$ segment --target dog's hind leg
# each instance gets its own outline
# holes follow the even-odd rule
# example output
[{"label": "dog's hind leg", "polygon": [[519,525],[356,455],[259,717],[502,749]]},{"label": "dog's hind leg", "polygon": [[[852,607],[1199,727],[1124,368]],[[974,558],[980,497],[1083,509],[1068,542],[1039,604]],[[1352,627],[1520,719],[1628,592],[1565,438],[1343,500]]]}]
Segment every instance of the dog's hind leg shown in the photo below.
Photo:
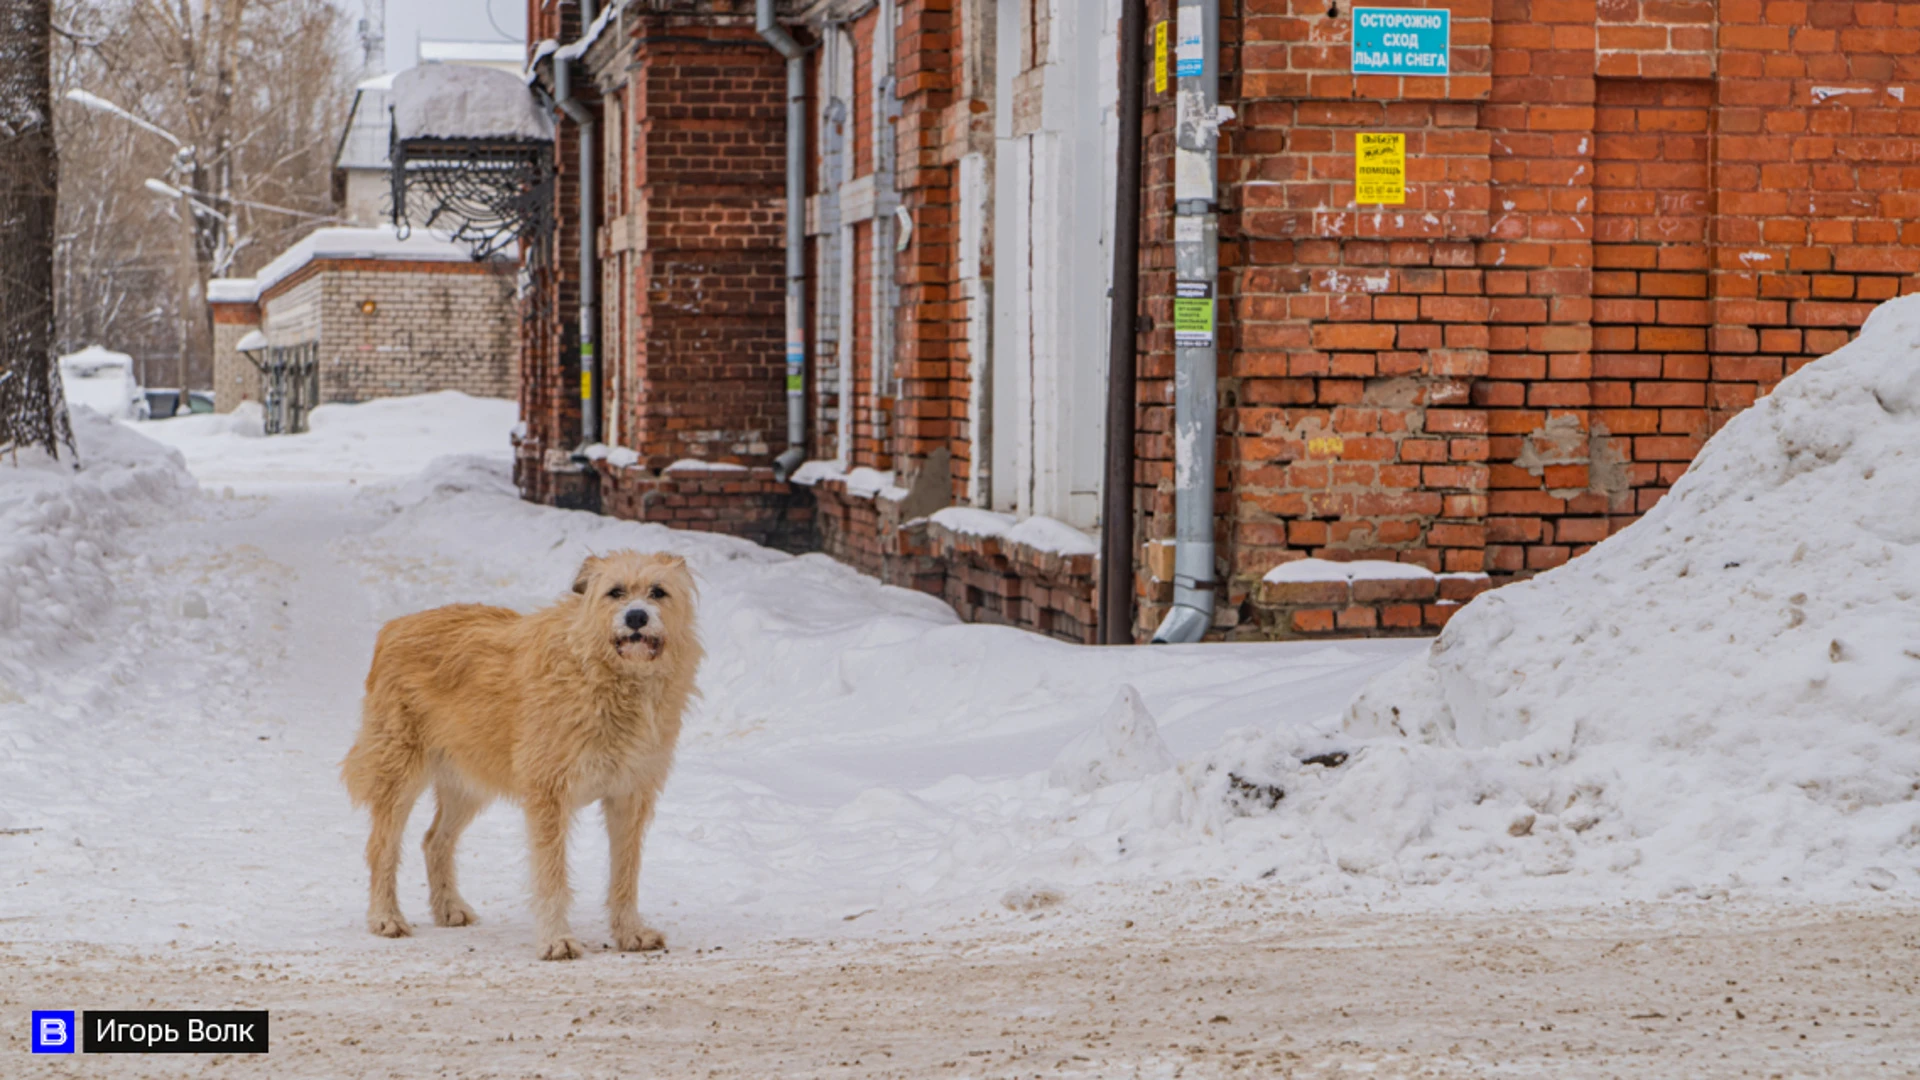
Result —
[{"label": "dog's hind leg", "polygon": [[644,923],[637,910],[637,890],[644,836],[653,815],[657,796],[651,792],[634,792],[602,799],[602,806],[609,836],[611,872],[607,902],[611,928],[617,947],[624,951],[644,951],[665,948],[664,935]]},{"label": "dog's hind leg", "polygon": [[445,927],[465,926],[477,922],[477,916],[461,896],[457,887],[455,851],[460,835],[487,801],[469,789],[455,777],[442,774],[435,778],[436,813],[423,841],[430,895],[430,904],[436,924]]},{"label": "dog's hind leg", "polygon": [[402,916],[398,905],[396,880],[402,834],[413,805],[425,787],[424,770],[417,760],[407,760],[402,769],[379,778],[365,795],[371,811],[372,826],[366,850],[366,857],[370,873],[369,929],[380,937],[402,937],[411,934],[411,927]]},{"label": "dog's hind leg", "polygon": [[542,793],[524,798],[532,865],[536,924],[541,959],[551,960],[575,959],[584,954],[584,948],[571,932],[568,917],[571,900],[566,861],[571,810],[560,793]]}]

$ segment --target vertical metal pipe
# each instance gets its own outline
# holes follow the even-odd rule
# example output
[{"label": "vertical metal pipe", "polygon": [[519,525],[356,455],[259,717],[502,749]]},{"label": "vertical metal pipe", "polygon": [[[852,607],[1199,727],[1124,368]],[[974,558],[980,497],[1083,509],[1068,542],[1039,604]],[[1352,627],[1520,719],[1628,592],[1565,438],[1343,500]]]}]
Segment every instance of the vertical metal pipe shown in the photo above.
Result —
[{"label": "vertical metal pipe", "polygon": [[1103,644],[1130,644],[1133,640],[1133,503],[1136,378],[1136,338],[1143,78],[1144,0],[1122,0],[1119,36],[1115,218],[1111,286],[1105,458],[1102,519],[1098,641]]},{"label": "vertical metal pipe", "polygon": [[[599,371],[597,354],[598,306],[597,220],[598,204],[594,178],[597,117],[572,95],[571,60],[564,53],[554,57],[555,102],[577,126],[578,157],[579,244],[578,248],[579,306],[578,339],[580,362],[581,447],[600,441]],[[596,0],[580,0],[581,32],[583,40],[596,18]],[[584,54],[577,58],[584,64]]]},{"label": "vertical metal pipe", "polygon": [[776,477],[783,480],[806,459],[805,376],[806,363],[805,302],[806,271],[805,262],[805,188],[806,90],[803,58],[793,57],[787,60],[786,174],[785,184],[787,212],[786,235],[785,383],[787,404],[787,448],[775,461]]},{"label": "vertical metal pipe", "polygon": [[776,476],[784,480],[806,457],[804,379],[806,360],[804,306],[805,272],[805,96],[804,49],[777,21],[774,0],[755,0],[756,32],[786,60],[787,82],[785,189],[786,207],[785,381],[787,404],[787,449],[775,459]]},{"label": "vertical metal pipe", "polygon": [[1152,637],[1157,644],[1199,641],[1212,625],[1214,606],[1214,450],[1217,409],[1216,281],[1218,272],[1217,231],[1217,177],[1219,23],[1218,0],[1180,0],[1176,25],[1178,87],[1175,150],[1175,236],[1176,323],[1175,416],[1176,537],[1174,603]]},{"label": "vertical metal pipe", "polygon": [[595,181],[595,153],[597,121],[589,120],[578,125],[578,162],[580,198],[579,253],[579,345],[581,376],[581,432],[583,444],[590,445],[600,441],[600,373],[597,349],[598,325],[598,199]]}]

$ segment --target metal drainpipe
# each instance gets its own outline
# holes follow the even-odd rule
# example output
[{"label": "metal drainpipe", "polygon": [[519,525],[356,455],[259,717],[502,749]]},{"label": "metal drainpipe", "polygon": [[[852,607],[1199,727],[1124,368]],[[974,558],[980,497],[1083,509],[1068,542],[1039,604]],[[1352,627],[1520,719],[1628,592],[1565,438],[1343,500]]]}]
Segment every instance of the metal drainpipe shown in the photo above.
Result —
[{"label": "metal drainpipe", "polygon": [[[570,61],[556,54],[553,63],[556,103],[578,127],[579,246],[578,263],[580,305],[579,320],[581,439],[582,448],[600,441],[600,375],[596,348],[598,323],[597,280],[597,197],[594,184],[595,147],[597,127],[595,115],[571,94]],[[582,37],[597,17],[595,0],[580,0]]]},{"label": "metal drainpipe", "polygon": [[1203,294],[1208,305],[1206,334],[1183,335],[1176,327],[1175,412],[1176,535],[1174,603],[1152,637],[1155,643],[1198,642],[1212,625],[1214,606],[1214,451],[1217,410],[1217,353],[1214,312],[1218,266],[1217,187],[1219,0],[1181,0],[1177,8],[1178,78],[1175,161],[1175,241],[1176,297],[1187,293],[1189,309]]},{"label": "metal drainpipe", "polygon": [[1099,590],[1099,641],[1103,644],[1133,644],[1134,579],[1133,507],[1140,190],[1140,149],[1142,130],[1144,0],[1122,0],[1119,36],[1117,184],[1110,314],[1105,458]]},{"label": "metal drainpipe", "polygon": [[755,0],[756,32],[786,60],[787,80],[786,155],[786,265],[785,344],[788,448],[774,460],[775,477],[784,481],[806,458],[804,373],[806,365],[804,305],[805,287],[805,98],[804,48],[776,21],[774,0]]}]

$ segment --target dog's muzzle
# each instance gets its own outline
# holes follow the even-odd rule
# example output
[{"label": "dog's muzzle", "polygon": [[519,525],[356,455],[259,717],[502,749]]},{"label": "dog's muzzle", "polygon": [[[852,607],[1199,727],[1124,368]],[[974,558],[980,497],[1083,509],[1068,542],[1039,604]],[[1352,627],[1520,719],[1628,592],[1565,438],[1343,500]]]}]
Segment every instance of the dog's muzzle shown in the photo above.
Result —
[{"label": "dog's muzzle", "polygon": [[614,640],[617,653],[625,659],[657,659],[664,646],[664,635],[659,613],[648,604],[637,603],[628,606],[616,618]]}]

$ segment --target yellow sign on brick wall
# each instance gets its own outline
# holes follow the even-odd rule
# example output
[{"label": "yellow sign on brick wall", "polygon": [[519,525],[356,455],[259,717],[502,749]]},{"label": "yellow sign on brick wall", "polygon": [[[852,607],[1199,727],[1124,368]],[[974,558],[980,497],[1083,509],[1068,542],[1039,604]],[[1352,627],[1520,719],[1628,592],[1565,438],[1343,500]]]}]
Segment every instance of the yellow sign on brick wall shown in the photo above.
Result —
[{"label": "yellow sign on brick wall", "polygon": [[1163,94],[1167,92],[1168,76],[1168,24],[1165,20],[1155,23],[1153,39],[1153,81],[1154,93]]},{"label": "yellow sign on brick wall", "polygon": [[1366,133],[1355,135],[1355,203],[1404,205],[1406,184],[1405,133]]}]

